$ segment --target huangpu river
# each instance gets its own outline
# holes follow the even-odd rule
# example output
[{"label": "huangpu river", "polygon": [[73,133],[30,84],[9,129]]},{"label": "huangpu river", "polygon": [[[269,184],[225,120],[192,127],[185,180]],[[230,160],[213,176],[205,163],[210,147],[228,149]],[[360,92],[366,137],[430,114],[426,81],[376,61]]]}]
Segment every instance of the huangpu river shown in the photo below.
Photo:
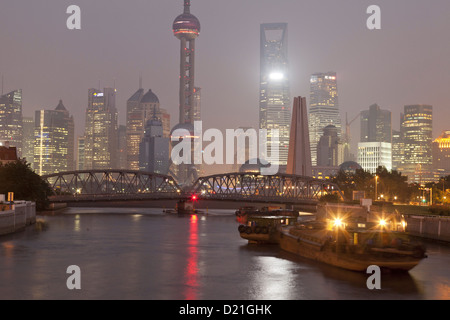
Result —
[{"label": "huangpu river", "polygon": [[[163,209],[147,208],[67,208],[54,215],[38,216],[39,223],[21,232],[0,238],[0,300],[47,299],[51,300],[68,299],[213,300],[334,300],[372,299],[450,300],[450,245],[424,241],[429,256],[407,274],[381,274],[381,290],[368,290],[366,283],[369,275],[344,270],[295,256],[283,251],[277,245],[252,245],[240,237],[237,230],[239,223],[235,220],[234,210],[209,210],[201,214],[181,216],[175,214],[163,213]],[[68,290],[67,282],[71,274],[67,272],[68,266],[79,266],[81,290]]]}]

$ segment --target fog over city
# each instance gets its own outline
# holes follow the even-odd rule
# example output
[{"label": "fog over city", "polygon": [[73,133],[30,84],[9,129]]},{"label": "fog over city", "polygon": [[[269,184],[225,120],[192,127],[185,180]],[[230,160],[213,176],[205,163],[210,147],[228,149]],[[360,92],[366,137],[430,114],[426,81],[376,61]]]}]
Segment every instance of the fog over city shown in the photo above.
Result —
[{"label": "fog over city", "polygon": [[[202,118],[205,128],[236,128],[242,126],[258,127],[259,113],[260,23],[288,22],[288,32],[291,96],[305,96],[309,101],[309,78],[312,73],[334,71],[338,74],[339,105],[343,124],[347,113],[350,121],[361,111],[375,103],[392,111],[392,127],[399,130],[399,116],[406,104],[428,104],[433,106],[433,139],[448,127],[449,112],[448,86],[450,79],[450,42],[448,41],[450,2],[446,0],[423,1],[415,0],[385,1],[338,0],[303,1],[293,0],[232,0],[226,1],[204,0],[192,0],[191,12],[201,21],[201,32],[196,42],[196,69],[195,84],[202,88]],[[83,135],[88,88],[116,87],[120,124],[126,124],[126,100],[138,89],[140,75],[145,90],[152,89],[157,95],[162,105],[172,116],[171,125],[178,123],[179,63],[179,42],[172,34],[172,23],[181,10],[183,1],[143,0],[101,0],[41,1],[3,0],[0,12],[0,72],[4,78],[3,93],[23,88],[23,116],[33,116],[36,109],[54,109],[60,98],[75,119],[76,135]],[[381,7],[381,30],[368,30],[366,23],[369,16],[365,11],[372,3]],[[73,4],[81,7],[81,30],[68,30],[66,8]],[[352,124],[353,145],[359,138],[359,121]]]}]

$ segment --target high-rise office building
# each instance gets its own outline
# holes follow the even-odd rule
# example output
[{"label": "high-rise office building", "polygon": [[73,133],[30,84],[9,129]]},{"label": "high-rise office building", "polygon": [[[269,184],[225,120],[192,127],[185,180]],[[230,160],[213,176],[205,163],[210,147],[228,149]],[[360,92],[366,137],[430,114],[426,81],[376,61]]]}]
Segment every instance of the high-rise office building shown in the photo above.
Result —
[{"label": "high-rise office building", "polygon": [[85,138],[84,136],[80,136],[78,137],[77,138],[77,147],[76,166],[76,170],[84,170],[85,168],[84,164],[85,158]]},{"label": "high-rise office building", "polygon": [[403,119],[401,128],[404,146],[404,157],[402,163],[403,173],[408,176],[408,181],[422,184],[429,182],[434,181],[434,175],[432,171],[432,120],[433,118],[431,105],[406,105],[404,109]]},{"label": "high-rise office building", "polygon": [[374,104],[369,107],[369,110],[365,110],[361,112],[360,116],[361,122],[361,135],[360,142],[385,142],[392,143],[391,111],[387,110],[383,110],[376,104]]},{"label": "high-rise office building", "polygon": [[118,163],[117,168],[122,169],[127,169],[127,140],[126,129],[126,125],[119,125],[118,130]]},{"label": "high-rise office building", "polygon": [[35,126],[34,157],[34,168],[37,174],[42,175],[51,174],[66,171],[72,171],[74,160],[74,122],[73,118],[69,113],[60,99],[58,106],[53,110],[39,110],[35,112]]},{"label": "high-rise office building", "polygon": [[140,170],[148,172],[152,172],[160,174],[167,174],[169,170],[169,138],[163,136],[163,128],[162,121],[155,117],[147,122],[144,135],[140,144],[140,151],[139,156]]},{"label": "high-rise office building", "polygon": [[376,173],[377,167],[385,167],[388,171],[392,170],[392,154],[391,143],[383,142],[359,142],[358,145],[358,157],[357,163],[366,171],[368,171],[373,174]]},{"label": "high-rise office building", "polygon": [[450,130],[445,130],[439,137],[433,141],[432,147],[433,161],[433,168],[436,173],[441,177],[450,175]]},{"label": "high-rise office building", "polygon": [[404,157],[404,145],[403,138],[401,132],[402,131],[392,130],[392,168],[393,170],[402,171],[402,164]]},{"label": "high-rise office building", "polygon": [[323,129],[324,133],[320,139],[317,148],[317,166],[326,167],[336,167],[344,162],[344,146],[340,139],[338,135],[338,129],[333,125],[329,125]]},{"label": "high-rise office building", "polygon": [[23,158],[30,164],[31,168],[34,168],[34,140],[35,138],[34,133],[35,125],[34,118],[32,117],[23,117],[23,139],[22,158]]},{"label": "high-rise office building", "polygon": [[139,170],[139,146],[144,136],[145,129],[147,122],[155,117],[162,122],[163,128],[163,133],[164,137],[170,137],[170,116],[165,109],[160,108],[160,101],[156,94],[149,90],[144,95],[144,89],[140,88],[127,102],[127,124],[126,129],[127,151],[127,167],[131,170]]},{"label": "high-rise office building", "polygon": [[[279,148],[279,158],[278,165],[282,168],[287,166],[289,147],[289,143],[291,116],[288,53],[288,27],[287,23],[265,23],[260,26],[260,96],[259,119],[259,128],[268,130],[267,140],[268,144],[266,150],[270,155],[272,147]],[[279,145],[272,144],[271,130],[278,130],[279,136]]]},{"label": "high-rise office building", "polygon": [[22,103],[22,90],[19,89],[0,96],[0,141],[8,141],[11,148],[12,147],[16,147],[17,153],[19,157],[22,157],[23,137],[23,126]]},{"label": "high-rise office building", "polygon": [[88,107],[86,111],[85,138],[85,150],[84,169],[115,169],[117,165],[117,144],[118,115],[115,103],[116,101],[116,90],[113,88],[105,88],[103,91],[95,89],[89,89],[88,94]]},{"label": "high-rise office building", "polygon": [[312,162],[313,166],[317,165],[317,147],[324,128],[329,125],[334,125],[338,131],[338,137],[341,137],[342,131],[341,118],[340,118],[338,98],[337,77],[336,72],[330,72],[326,73],[317,73],[310,76],[310,97],[309,120],[309,131],[310,137]]}]

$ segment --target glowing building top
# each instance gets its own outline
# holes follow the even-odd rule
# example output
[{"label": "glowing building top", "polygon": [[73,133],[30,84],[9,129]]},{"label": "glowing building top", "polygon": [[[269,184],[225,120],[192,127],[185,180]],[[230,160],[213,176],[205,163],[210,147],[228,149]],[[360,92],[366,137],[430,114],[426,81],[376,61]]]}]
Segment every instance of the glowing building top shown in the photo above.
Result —
[{"label": "glowing building top", "polygon": [[200,22],[195,16],[190,13],[190,0],[184,0],[184,13],[178,16],[175,20],[173,24],[173,32],[175,36],[179,39],[183,38],[187,38],[189,40],[197,38],[200,32]]}]

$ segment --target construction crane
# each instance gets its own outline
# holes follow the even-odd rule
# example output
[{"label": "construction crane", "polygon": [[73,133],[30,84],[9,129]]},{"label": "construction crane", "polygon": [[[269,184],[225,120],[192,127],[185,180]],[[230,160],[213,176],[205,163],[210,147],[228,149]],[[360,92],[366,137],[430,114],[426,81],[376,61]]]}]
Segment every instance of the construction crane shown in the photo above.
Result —
[{"label": "construction crane", "polygon": [[358,112],[356,116],[349,122],[348,121],[348,116],[346,112],[346,125],[345,138],[345,142],[349,144],[350,142],[350,127],[353,122],[359,117],[360,117],[360,112]]}]

